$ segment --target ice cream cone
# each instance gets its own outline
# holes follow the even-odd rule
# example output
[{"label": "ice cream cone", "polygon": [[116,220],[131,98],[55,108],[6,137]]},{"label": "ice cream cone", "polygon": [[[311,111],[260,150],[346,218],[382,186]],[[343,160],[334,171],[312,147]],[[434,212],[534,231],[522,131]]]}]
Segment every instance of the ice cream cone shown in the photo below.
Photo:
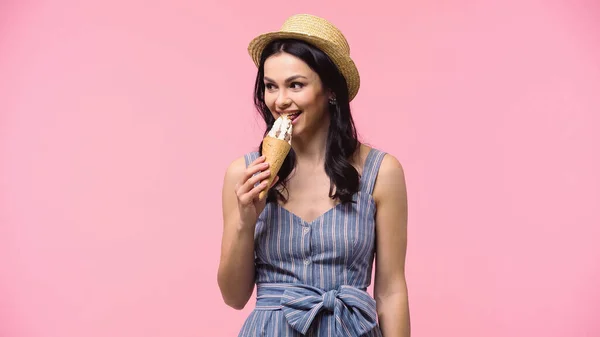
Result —
[{"label": "ice cream cone", "polygon": [[266,160],[269,164],[270,176],[267,181],[267,186],[264,190],[259,193],[259,198],[262,200],[267,193],[270,187],[277,175],[281,167],[291,148],[290,142],[284,140],[266,136],[263,141],[262,148],[262,155],[265,155]]}]

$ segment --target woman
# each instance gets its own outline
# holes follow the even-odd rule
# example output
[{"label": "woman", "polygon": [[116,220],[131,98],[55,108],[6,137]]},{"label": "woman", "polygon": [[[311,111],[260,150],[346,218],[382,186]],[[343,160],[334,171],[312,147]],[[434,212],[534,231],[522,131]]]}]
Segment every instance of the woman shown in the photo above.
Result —
[{"label": "woman", "polygon": [[[225,304],[237,309],[244,309],[257,283],[257,304],[241,329],[239,336],[364,336],[405,337],[410,335],[408,299],[404,268],[406,245],[407,208],[405,181],[402,166],[393,156],[358,142],[349,106],[359,89],[358,71],[350,58],[347,42],[339,30],[324,19],[309,15],[294,15],[287,20],[280,31],[261,35],[250,42],[249,51],[259,69],[255,85],[255,103],[266,123],[266,134],[278,116],[289,114],[293,120],[292,149],[270,187],[265,183],[270,170],[260,151],[249,153],[231,163],[225,175],[223,190],[224,229],[218,281]],[[370,284],[374,255],[376,255],[374,298],[365,291]],[[268,188],[267,197],[261,200],[258,193]]]}]

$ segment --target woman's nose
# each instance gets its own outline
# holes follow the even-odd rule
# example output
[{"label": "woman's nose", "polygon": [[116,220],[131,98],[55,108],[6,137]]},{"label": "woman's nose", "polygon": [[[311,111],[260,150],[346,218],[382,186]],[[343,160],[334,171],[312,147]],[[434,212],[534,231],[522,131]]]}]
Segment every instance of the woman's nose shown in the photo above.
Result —
[{"label": "woman's nose", "polygon": [[277,106],[282,109],[287,108],[291,103],[291,99],[288,97],[284,95],[279,95],[279,96],[276,102]]}]

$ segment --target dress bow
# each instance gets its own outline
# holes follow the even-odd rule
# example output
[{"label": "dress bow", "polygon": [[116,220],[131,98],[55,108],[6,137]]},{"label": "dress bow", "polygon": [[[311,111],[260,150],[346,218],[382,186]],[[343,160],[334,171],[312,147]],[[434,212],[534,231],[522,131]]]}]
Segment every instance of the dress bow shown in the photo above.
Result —
[{"label": "dress bow", "polygon": [[318,288],[304,285],[296,285],[286,289],[281,297],[281,304],[282,310],[288,322],[294,329],[302,334],[306,334],[315,317],[323,310],[334,312],[336,335],[341,336],[358,337],[374,329],[377,325],[376,302],[367,292],[351,286],[344,285],[336,290],[324,291]]}]

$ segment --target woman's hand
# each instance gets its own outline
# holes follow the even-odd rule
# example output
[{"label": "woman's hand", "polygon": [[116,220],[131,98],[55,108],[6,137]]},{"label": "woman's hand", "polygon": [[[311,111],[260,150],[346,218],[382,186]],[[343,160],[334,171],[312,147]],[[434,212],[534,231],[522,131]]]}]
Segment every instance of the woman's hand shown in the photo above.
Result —
[{"label": "woman's hand", "polygon": [[[239,214],[241,225],[245,227],[249,226],[254,227],[260,214],[264,210],[266,203],[266,197],[259,199],[259,193],[267,188],[267,180],[270,176],[269,165],[265,160],[265,156],[261,156],[251,163],[246,169],[242,177],[241,181],[236,184],[235,191],[237,197]],[[279,177],[276,177],[270,187],[277,183]]]},{"label": "woman's hand", "polygon": [[222,192],[223,224],[223,233],[221,245],[221,255],[218,273],[218,283],[223,298],[226,304],[237,309],[243,309],[252,295],[255,283],[254,243],[255,227],[258,217],[265,207],[267,200],[259,200],[259,193],[266,188],[266,183],[259,183],[268,181],[269,174],[268,167],[264,157],[259,158],[246,167],[246,161],[244,157],[240,157],[230,164],[225,174]]}]

